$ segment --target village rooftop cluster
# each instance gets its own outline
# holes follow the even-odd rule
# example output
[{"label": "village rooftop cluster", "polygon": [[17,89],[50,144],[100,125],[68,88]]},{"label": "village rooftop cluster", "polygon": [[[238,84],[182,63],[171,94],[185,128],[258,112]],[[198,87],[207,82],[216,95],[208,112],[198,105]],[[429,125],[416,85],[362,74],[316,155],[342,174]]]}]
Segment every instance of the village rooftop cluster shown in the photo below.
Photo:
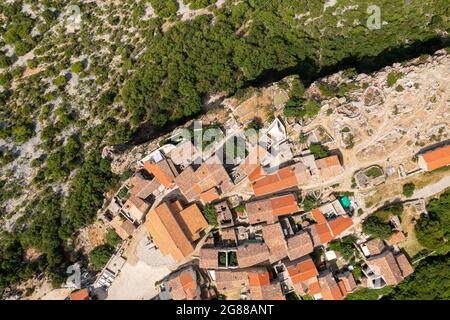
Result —
[{"label": "village rooftop cluster", "polygon": [[[337,149],[324,157],[318,157],[306,149],[295,155],[284,124],[280,119],[276,118],[268,127],[261,129],[256,139],[248,139],[248,134],[237,132],[223,136],[206,147],[176,132],[170,142],[162,145],[139,162],[139,169],[124,185],[109,204],[105,217],[123,240],[131,238],[138,228],[145,227],[151,239],[151,248],[164,256],[174,271],[156,284],[159,291],[158,299],[188,300],[217,298],[255,300],[280,300],[296,298],[323,300],[341,300],[359,287],[381,288],[387,285],[396,285],[413,272],[412,265],[395,244],[405,238],[397,216],[389,217],[397,231],[386,241],[364,237],[354,244],[362,266],[362,277],[354,278],[354,266],[338,252],[329,249],[329,243],[352,234],[359,203],[351,194],[328,193],[312,210],[305,209],[304,199],[315,195],[303,189],[331,181],[344,173],[345,166]],[[421,170],[429,171],[450,164],[450,146],[441,146],[418,156]],[[98,278],[96,285],[108,289],[125,262],[119,251],[111,260]],[[229,162],[222,157],[227,140],[240,140],[245,147],[242,153],[236,152]]]}]

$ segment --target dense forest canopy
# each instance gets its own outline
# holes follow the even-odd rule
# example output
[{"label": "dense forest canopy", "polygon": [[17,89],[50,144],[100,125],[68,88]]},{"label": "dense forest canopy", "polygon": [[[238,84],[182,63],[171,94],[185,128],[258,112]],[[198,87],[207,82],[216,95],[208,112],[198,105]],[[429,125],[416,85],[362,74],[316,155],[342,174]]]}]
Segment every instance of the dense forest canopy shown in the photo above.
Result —
[{"label": "dense forest canopy", "polygon": [[[200,111],[204,96],[219,92],[232,92],[272,72],[295,70],[306,76],[319,72],[323,68],[338,65],[350,59],[356,61],[365,58],[375,58],[386,50],[434,38],[438,30],[448,30],[448,22],[444,18],[447,14],[448,7],[446,1],[416,2],[408,4],[389,1],[340,1],[340,4],[356,5],[356,9],[333,15],[332,7],[323,11],[323,1],[289,0],[266,0],[262,1],[243,1],[216,11],[214,16],[201,16],[193,21],[179,23],[164,33],[159,31],[147,41],[147,50],[137,63],[143,68],[125,83],[122,93],[123,101],[133,115],[134,124],[149,118],[154,125],[162,126],[169,121],[175,121]],[[379,30],[369,30],[366,24],[368,18],[367,7],[374,4],[380,6],[382,26]],[[297,19],[298,14],[307,14],[308,18]]]}]

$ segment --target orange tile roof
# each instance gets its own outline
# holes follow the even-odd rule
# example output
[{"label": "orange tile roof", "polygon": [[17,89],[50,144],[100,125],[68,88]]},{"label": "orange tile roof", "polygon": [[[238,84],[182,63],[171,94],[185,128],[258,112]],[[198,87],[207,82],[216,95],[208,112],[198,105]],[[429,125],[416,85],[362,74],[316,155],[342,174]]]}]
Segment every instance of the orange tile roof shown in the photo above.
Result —
[{"label": "orange tile roof", "polygon": [[168,279],[167,283],[168,289],[173,300],[196,300],[200,298],[197,284],[192,275],[193,270],[187,270],[183,271],[176,276],[172,276]]},{"label": "orange tile roof", "polygon": [[326,223],[324,224],[317,224],[313,226],[315,226],[315,230],[317,233],[319,237],[321,245],[322,244],[324,244],[332,240],[333,238],[333,236],[330,229],[328,224]]},{"label": "orange tile roof", "polygon": [[346,272],[345,274],[341,274],[338,276],[338,280],[339,278],[338,284],[340,288],[342,293],[345,295],[348,293],[352,292],[356,289],[357,285],[352,273],[350,272]]},{"label": "orange tile roof", "polygon": [[156,163],[152,163],[147,160],[144,164],[144,168],[155,176],[161,184],[162,184],[166,187],[170,187],[174,179],[178,174],[173,164],[170,159],[165,159]]},{"label": "orange tile roof", "polygon": [[308,287],[308,294],[313,296],[314,295],[319,294],[321,291],[320,285],[318,281],[313,281]]},{"label": "orange tile roof", "polygon": [[321,288],[321,293],[323,300],[343,300],[344,297],[336,281],[332,275],[331,272],[327,272],[327,273],[319,276],[319,284]]},{"label": "orange tile roof", "polygon": [[217,269],[219,265],[219,250],[218,248],[210,247],[202,247],[200,250],[200,263],[199,261],[200,268],[205,269]]},{"label": "orange tile roof", "polygon": [[70,299],[71,300],[90,300],[89,294],[89,290],[86,288],[70,293],[69,297]]},{"label": "orange tile roof", "polygon": [[208,204],[215,200],[216,200],[220,198],[220,196],[215,187],[212,188],[200,194],[200,199],[204,204]]},{"label": "orange tile roof", "polygon": [[320,209],[318,208],[316,208],[311,211],[313,217],[317,224],[322,224],[327,223],[327,221],[325,217],[322,213]]},{"label": "orange tile roof", "polygon": [[154,241],[164,255],[171,255],[176,261],[180,261],[193,252],[194,248],[170,209],[167,203],[164,202],[156,208],[147,214],[147,218],[146,225]]},{"label": "orange tile roof", "polygon": [[272,214],[276,216],[291,214],[299,211],[300,209],[297,203],[296,198],[293,194],[289,194],[289,195],[272,198],[271,199]]},{"label": "orange tile roof", "polygon": [[407,239],[402,231],[398,231],[394,233],[386,240],[386,241],[388,245],[392,246],[396,244],[405,240]]},{"label": "orange tile roof", "polygon": [[270,282],[270,276],[267,270],[260,270],[256,271],[247,273],[249,282],[250,296],[251,300],[286,300],[281,290],[281,285],[279,281]]},{"label": "orange tile roof", "polygon": [[329,226],[332,231],[334,238],[338,236],[353,225],[353,222],[351,218],[347,217],[340,216],[335,219],[331,221],[328,222]]},{"label": "orange tile roof", "polygon": [[342,173],[343,169],[340,163],[338,156],[334,155],[332,156],[321,159],[315,160],[316,166],[319,169],[320,175],[323,179],[327,179],[338,175]]},{"label": "orange tile roof", "polygon": [[252,184],[253,191],[256,196],[260,196],[278,192],[279,191],[288,189],[293,188],[297,186],[297,179],[295,175],[294,171],[292,167],[287,167],[277,171],[277,172],[260,179],[256,181]]},{"label": "orange tile roof", "polygon": [[268,272],[261,273],[257,272],[248,272],[249,284],[252,286],[256,286],[269,285],[270,283],[270,276]]},{"label": "orange tile roof", "polygon": [[198,207],[195,203],[179,212],[179,217],[180,217],[179,221],[180,225],[189,239],[193,242],[197,241],[200,237],[200,233],[208,228],[209,225]]},{"label": "orange tile roof", "polygon": [[312,259],[308,257],[301,260],[300,262],[296,263],[291,263],[293,264],[287,266],[287,269],[293,283],[299,283],[315,277],[319,274],[315,265]]},{"label": "orange tile roof", "polygon": [[430,171],[434,170],[438,168],[450,165],[450,145],[448,145],[425,153],[422,156],[425,161],[427,165],[427,170]]},{"label": "orange tile roof", "polygon": [[249,224],[255,224],[259,222],[267,222],[272,223],[276,221],[276,217],[282,215],[286,215],[294,213],[300,210],[297,204],[296,198],[293,194],[289,194],[289,195],[254,201],[246,204],[246,210],[249,217]]},{"label": "orange tile roof", "polygon": [[264,170],[262,169],[261,162],[268,154],[267,150],[258,144],[253,150],[251,150],[247,157],[243,160],[239,166],[240,170],[246,175],[247,175],[250,181],[255,181],[263,176],[264,176]]}]

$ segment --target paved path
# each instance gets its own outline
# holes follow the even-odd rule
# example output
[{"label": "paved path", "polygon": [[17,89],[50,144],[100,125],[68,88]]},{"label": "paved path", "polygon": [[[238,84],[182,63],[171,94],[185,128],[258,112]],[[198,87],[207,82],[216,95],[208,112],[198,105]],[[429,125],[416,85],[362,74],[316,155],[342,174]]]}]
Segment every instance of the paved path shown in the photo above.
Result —
[{"label": "paved path", "polygon": [[413,198],[427,198],[439,193],[450,187],[450,175],[448,175],[437,182],[433,184],[427,186],[421,189],[416,190],[414,193]]}]

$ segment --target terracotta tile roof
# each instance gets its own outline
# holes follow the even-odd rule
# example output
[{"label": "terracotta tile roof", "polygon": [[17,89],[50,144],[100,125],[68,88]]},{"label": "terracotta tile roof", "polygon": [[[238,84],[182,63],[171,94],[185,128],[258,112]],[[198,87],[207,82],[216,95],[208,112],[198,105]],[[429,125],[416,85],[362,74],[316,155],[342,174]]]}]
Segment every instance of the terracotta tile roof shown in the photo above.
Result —
[{"label": "terracotta tile roof", "polygon": [[286,243],[282,229],[279,223],[268,225],[263,226],[262,230],[263,238],[269,249],[270,255],[269,259],[271,263],[281,260],[287,256],[287,250]]},{"label": "terracotta tile roof", "polygon": [[289,262],[287,265],[287,269],[293,283],[298,284],[306,281],[312,278],[316,278],[318,274],[319,274],[315,265],[313,261],[310,257],[305,257],[300,260],[296,262]]},{"label": "terracotta tile roof", "polygon": [[382,240],[378,239],[375,238],[375,239],[370,240],[363,244],[367,247],[367,248],[370,254],[371,255],[375,255],[379,254],[384,250],[385,246]]},{"label": "terracotta tile roof", "polygon": [[261,164],[263,160],[268,154],[267,150],[259,145],[252,149],[247,157],[243,160],[239,166],[239,169],[248,177],[250,181],[255,181],[264,176],[265,174]]},{"label": "terracotta tile roof", "polygon": [[394,233],[386,240],[386,243],[390,246],[392,246],[398,243],[406,240],[406,238],[403,232],[402,231],[398,231]]},{"label": "terracotta tile roof", "polygon": [[227,228],[221,229],[221,237],[222,241],[229,242],[234,245],[237,241],[236,236],[236,232],[234,227],[230,227],[232,228]]},{"label": "terracotta tile roof", "polygon": [[200,233],[208,228],[209,225],[198,207],[195,203],[182,210],[179,214],[180,220],[179,218],[180,225],[187,236],[191,242],[195,242],[201,237]]},{"label": "terracotta tile roof", "polygon": [[250,295],[250,300],[285,300],[284,296],[281,289],[281,285],[279,281],[270,282],[270,276],[267,270],[263,271],[254,272],[248,272],[249,283]]},{"label": "terracotta tile roof", "polygon": [[328,179],[332,177],[336,176],[342,173],[343,172],[343,168],[340,163],[339,158],[335,155],[333,156],[328,157],[321,159],[319,159],[315,161],[316,166],[319,170],[320,176],[324,179]]},{"label": "terracotta tile roof", "polygon": [[193,270],[188,269],[183,271],[176,276],[169,278],[167,282],[167,287],[170,294],[173,300],[200,300],[200,289],[197,285],[196,280],[196,275],[195,280],[192,274]]},{"label": "terracotta tile roof", "polygon": [[421,155],[425,162],[426,162],[428,172],[444,166],[450,165],[450,145],[448,145],[443,147],[427,152],[422,155]]},{"label": "terracotta tile roof", "polygon": [[200,250],[200,260],[199,264],[200,268],[205,269],[217,269],[219,265],[219,251],[217,248],[207,247],[202,247]]},{"label": "terracotta tile roof", "polygon": [[194,188],[199,180],[198,179],[194,172],[193,168],[189,166],[184,170],[176,177],[174,181],[188,201],[191,201],[198,197],[198,192],[195,191]]},{"label": "terracotta tile roof", "polygon": [[319,244],[324,244],[330,241],[338,236],[353,225],[353,222],[351,218],[340,216],[332,220],[328,221],[323,214],[319,208],[317,208],[312,210],[312,215],[315,220],[318,223],[309,227],[315,247]]},{"label": "terracotta tile roof", "polygon": [[192,163],[198,156],[198,149],[194,146],[190,140],[185,140],[177,145],[176,148],[172,149],[169,153],[169,157],[173,162],[174,164],[179,165],[186,165]]},{"label": "terracotta tile roof", "polygon": [[237,256],[238,264],[240,268],[250,267],[269,260],[269,255],[270,257],[268,246],[264,243],[246,243],[238,247],[237,252]]},{"label": "terracotta tile roof", "polygon": [[341,273],[338,277],[338,284],[343,294],[346,295],[351,292],[352,292],[356,289],[357,285],[352,273],[351,272],[347,272],[345,273]]},{"label": "terracotta tile roof", "polygon": [[302,257],[314,251],[314,246],[311,237],[308,232],[302,231],[297,234],[287,239],[288,255],[290,260],[294,260],[298,258]]},{"label": "terracotta tile roof", "polygon": [[317,224],[323,224],[327,223],[327,221],[325,217],[322,213],[320,209],[318,208],[316,208],[311,211],[313,217]]},{"label": "terracotta tile roof", "polygon": [[296,187],[297,185],[297,180],[294,171],[292,167],[287,167],[282,169],[281,169],[274,173],[258,180],[252,183],[252,187],[255,195],[260,196],[275,193],[284,190]]},{"label": "terracotta tile roof", "polygon": [[321,290],[321,293],[323,300],[343,300],[344,296],[341,291],[336,281],[332,275],[330,271],[320,275],[318,279]]},{"label": "terracotta tile roof", "polygon": [[220,293],[226,294],[231,291],[236,291],[237,289],[239,292],[241,288],[248,286],[248,276],[246,271],[236,270],[215,270],[215,281],[216,287]]},{"label": "terracotta tile roof", "polygon": [[401,253],[402,254],[400,254],[396,256],[397,263],[402,273],[402,275],[404,278],[408,276],[414,272],[414,271],[411,265],[405,255]]},{"label": "terracotta tile roof", "polygon": [[161,184],[156,178],[155,178],[148,182],[140,189],[137,193],[136,191],[136,196],[142,199],[146,199],[147,198],[156,191],[157,191]]},{"label": "terracotta tile roof", "polygon": [[194,248],[177,220],[171,211],[167,203],[164,202],[156,208],[148,213],[146,221],[146,225],[151,235],[153,240],[164,255],[171,255],[176,261],[180,261],[193,252]]},{"label": "terracotta tile roof", "polygon": [[147,160],[144,164],[144,168],[149,172],[154,175],[159,182],[166,187],[170,187],[175,178],[178,174],[177,170],[173,164],[172,160],[168,159],[164,159],[156,163],[153,163]]},{"label": "terracotta tile roof", "polygon": [[186,168],[179,176],[175,178],[175,183],[179,188],[188,201],[198,200],[203,192],[209,192],[202,196],[207,200],[212,194],[211,189],[216,188],[220,190],[220,194],[226,194],[233,190],[234,185],[224,167],[215,156],[205,162],[195,171],[190,167]]},{"label": "terracotta tile roof", "polygon": [[143,219],[150,208],[150,205],[142,199],[132,194],[127,200],[124,205],[122,209],[128,213],[132,218],[132,219],[136,221],[140,221]]},{"label": "terracotta tile roof", "polygon": [[320,244],[325,244],[332,240],[333,238],[333,236],[330,229],[328,224],[326,223],[324,224],[318,224],[314,225],[316,233],[318,234],[320,240]]},{"label": "terracotta tile roof", "polygon": [[328,222],[330,228],[331,228],[333,236],[335,238],[351,227],[352,227],[353,223],[352,218],[340,216],[335,219]]},{"label": "terracotta tile roof", "polygon": [[367,259],[367,263],[372,270],[377,274],[382,276],[387,285],[396,285],[403,280],[402,273],[392,252],[386,250],[385,252]]},{"label": "terracotta tile roof", "polygon": [[300,210],[297,204],[296,197],[292,194],[288,195],[260,200],[247,203],[246,206],[246,210],[249,217],[249,224],[255,224],[261,222],[267,222],[272,223],[276,221],[278,216],[291,214],[299,211]]},{"label": "terracotta tile roof", "polygon": [[89,290],[86,288],[70,293],[69,298],[71,300],[90,300],[89,294]]},{"label": "terracotta tile roof", "polygon": [[220,196],[216,188],[214,187],[200,194],[200,200],[201,200],[203,204],[208,204],[214,201],[215,200],[220,199]]}]

